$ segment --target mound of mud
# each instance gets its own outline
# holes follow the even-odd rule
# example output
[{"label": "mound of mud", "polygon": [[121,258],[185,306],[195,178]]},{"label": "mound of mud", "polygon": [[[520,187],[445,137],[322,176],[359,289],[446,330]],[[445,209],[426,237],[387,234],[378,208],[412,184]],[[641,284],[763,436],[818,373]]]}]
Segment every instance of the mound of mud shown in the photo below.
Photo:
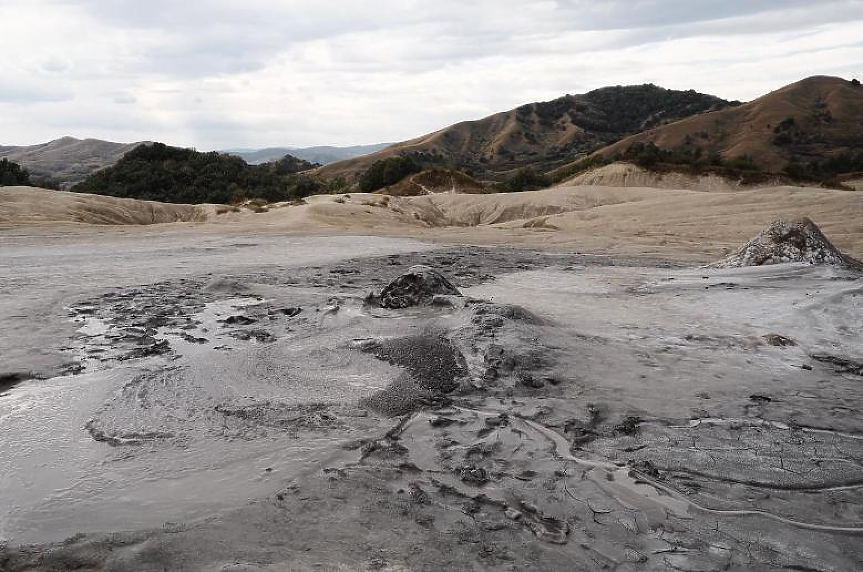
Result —
[{"label": "mound of mud", "polygon": [[774,222],[749,242],[739,252],[709,266],[716,268],[731,268],[757,266],[795,262],[801,263],[838,265],[863,270],[863,264],[856,260],[841,253],[808,217],[792,221],[778,220]]},{"label": "mound of mud", "polygon": [[203,287],[203,291],[208,293],[227,294],[244,294],[250,291],[249,285],[240,280],[229,277],[217,277],[212,279]]},{"label": "mound of mud", "polygon": [[399,276],[387,285],[380,294],[379,303],[381,307],[386,308],[398,309],[427,304],[431,302],[435,295],[446,295],[461,296],[459,290],[444,276],[430,267],[422,265],[417,265],[409,268],[407,272]]}]

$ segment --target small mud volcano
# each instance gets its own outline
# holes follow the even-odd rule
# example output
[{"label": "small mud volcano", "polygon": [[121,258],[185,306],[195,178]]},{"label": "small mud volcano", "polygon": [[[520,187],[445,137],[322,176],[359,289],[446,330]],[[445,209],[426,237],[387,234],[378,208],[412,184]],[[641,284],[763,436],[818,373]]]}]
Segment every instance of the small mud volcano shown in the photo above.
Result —
[{"label": "small mud volcano", "polygon": [[749,242],[738,252],[710,266],[717,268],[733,268],[797,262],[812,264],[825,264],[849,267],[858,270],[863,270],[863,263],[841,253],[829,240],[812,220],[806,217],[793,221],[778,220],[774,222]]},{"label": "small mud volcano", "polygon": [[379,298],[380,307],[398,309],[429,304],[436,295],[444,295],[461,296],[460,292],[450,281],[437,271],[427,266],[417,265],[409,268],[407,272],[397,277],[384,288]]}]

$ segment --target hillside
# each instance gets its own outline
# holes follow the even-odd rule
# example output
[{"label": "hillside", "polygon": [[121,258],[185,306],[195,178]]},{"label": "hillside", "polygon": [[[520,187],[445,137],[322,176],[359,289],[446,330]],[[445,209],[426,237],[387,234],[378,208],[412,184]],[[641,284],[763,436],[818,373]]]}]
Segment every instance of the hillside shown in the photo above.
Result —
[{"label": "hillside", "polygon": [[622,155],[635,146],[653,144],[663,151],[669,151],[681,156],[699,157],[701,161],[745,161],[753,168],[771,173],[785,172],[795,178],[821,180],[843,173],[863,170],[863,87],[859,84],[836,77],[816,76],[791,84],[748,103],[708,114],[694,116],[631,136],[607,147],[598,153],[607,159]]},{"label": "hillside", "polygon": [[0,225],[51,225],[59,223],[74,223],[104,225],[144,225],[177,222],[198,222],[207,220],[208,214],[215,214],[215,209],[211,206],[185,205],[100,196],[19,186],[0,187]]},{"label": "hillside", "polygon": [[233,149],[222,151],[224,153],[239,156],[252,165],[275,161],[288,154],[311,163],[318,163],[324,165],[376,152],[388,146],[388,143],[340,147],[336,146],[317,146],[300,148],[294,147],[278,147],[259,149]]},{"label": "hillside", "polygon": [[316,166],[289,155],[278,162],[250,166],[240,158],[215,152],[204,153],[191,149],[172,147],[159,143],[136,147],[114,165],[94,173],[84,181],[74,186],[71,190],[78,192],[174,203],[192,204],[241,202],[250,199],[262,199],[269,202],[294,199],[319,192],[322,187],[316,180],[296,173]]},{"label": "hillside", "polygon": [[446,193],[453,194],[479,194],[493,192],[490,188],[485,186],[475,179],[459,171],[436,167],[409,176],[397,183],[377,191],[375,193],[393,196],[417,196]]},{"label": "hillside", "polygon": [[89,175],[97,170],[115,164],[123,155],[142,144],[141,142],[127,144],[91,139],[78,139],[71,137],[64,137],[47,143],[28,146],[10,146],[0,147],[0,158],[6,158],[19,164],[30,172],[35,178],[49,178],[64,186],[84,180]]},{"label": "hillside", "polygon": [[480,179],[504,180],[517,168],[530,166],[539,171],[546,171],[572,160],[578,153],[586,153],[635,133],[699,113],[729,107],[731,103],[716,97],[691,91],[675,91],[648,85],[603,88],[579,95],[567,95],[552,101],[529,104],[475,121],[466,121],[409,141],[395,144],[370,155],[328,165],[320,170],[321,175],[332,178],[344,177],[351,181],[376,161],[401,154],[409,154],[424,164],[453,166],[469,172]]}]

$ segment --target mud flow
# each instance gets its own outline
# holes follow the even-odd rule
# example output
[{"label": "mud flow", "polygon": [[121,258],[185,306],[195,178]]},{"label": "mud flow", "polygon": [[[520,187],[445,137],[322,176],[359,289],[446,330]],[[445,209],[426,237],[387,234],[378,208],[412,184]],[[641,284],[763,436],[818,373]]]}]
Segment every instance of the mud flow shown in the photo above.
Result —
[{"label": "mud flow", "polygon": [[[852,268],[782,263],[753,268],[693,268],[667,260],[561,254],[512,249],[429,246],[382,240],[358,252],[345,241],[316,257],[313,244],[294,245],[295,262],[287,264],[271,245],[242,247],[249,264],[195,262],[196,252],[171,251],[188,270],[141,280],[111,276],[46,296],[17,300],[27,313],[39,308],[47,325],[20,337],[47,349],[28,366],[0,373],[0,570],[635,570],[860,570],[863,564],[863,333],[863,280]],[[52,278],[37,265],[19,277],[46,293]]]}]

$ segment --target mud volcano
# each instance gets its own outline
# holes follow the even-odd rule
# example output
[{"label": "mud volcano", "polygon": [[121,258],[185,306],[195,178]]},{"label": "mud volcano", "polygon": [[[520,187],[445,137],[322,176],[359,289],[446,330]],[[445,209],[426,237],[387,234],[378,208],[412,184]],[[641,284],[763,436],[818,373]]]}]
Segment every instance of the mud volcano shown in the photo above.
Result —
[{"label": "mud volcano", "polygon": [[849,267],[863,271],[863,264],[839,251],[829,240],[812,220],[805,217],[792,221],[777,220],[760,233],[736,253],[710,266],[717,268],[728,268],[756,266],[795,262],[813,264],[825,264]]},{"label": "mud volcano", "polygon": [[397,277],[384,288],[379,298],[380,307],[397,309],[429,304],[436,295],[446,295],[461,296],[459,290],[444,276],[430,267],[422,265],[416,265],[409,268],[407,272]]}]

